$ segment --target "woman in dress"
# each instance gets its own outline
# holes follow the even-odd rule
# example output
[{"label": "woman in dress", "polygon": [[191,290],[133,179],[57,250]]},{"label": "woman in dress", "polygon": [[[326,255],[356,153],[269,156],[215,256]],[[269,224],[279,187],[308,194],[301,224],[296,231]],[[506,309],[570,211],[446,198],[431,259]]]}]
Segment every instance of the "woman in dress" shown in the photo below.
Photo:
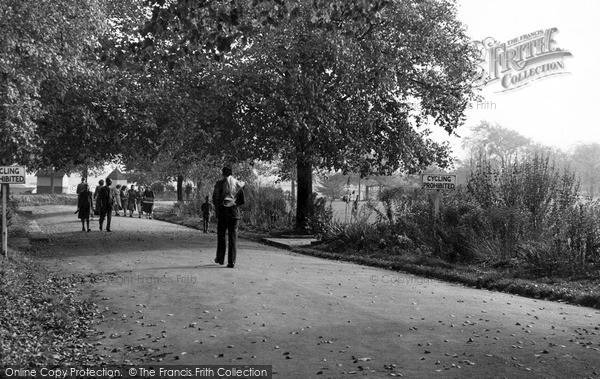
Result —
[{"label": "woman in dress", "polygon": [[87,182],[78,196],[78,217],[81,221],[82,227],[82,231],[86,232],[86,224],[87,226],[87,232],[91,232],[90,225],[90,216],[93,211],[93,196],[91,192]]},{"label": "woman in dress", "polygon": [[129,217],[133,217],[133,214],[136,209],[136,192],[134,188],[134,185],[131,185],[131,187],[128,191],[128,198],[127,209],[129,212]]},{"label": "woman in dress", "polygon": [[118,183],[115,187],[115,192],[113,209],[115,210],[115,216],[120,216],[120,215],[119,211],[122,209],[121,201],[120,192],[121,185],[119,184]]},{"label": "woman in dress", "polygon": [[149,188],[148,188],[143,192],[142,201],[142,209],[145,214],[146,212],[146,218],[152,219],[152,215],[154,202],[154,192]]}]

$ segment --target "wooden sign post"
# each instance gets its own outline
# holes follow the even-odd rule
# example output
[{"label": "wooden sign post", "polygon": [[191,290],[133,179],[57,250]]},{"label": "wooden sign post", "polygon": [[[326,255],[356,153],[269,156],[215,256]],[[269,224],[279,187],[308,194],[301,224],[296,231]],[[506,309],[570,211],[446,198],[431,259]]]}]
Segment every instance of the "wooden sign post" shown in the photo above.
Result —
[{"label": "wooden sign post", "polygon": [[5,258],[8,256],[8,246],[7,242],[8,238],[7,225],[7,214],[8,192],[10,184],[26,184],[26,172],[24,167],[6,166],[0,166],[0,181],[2,193],[2,251]]}]

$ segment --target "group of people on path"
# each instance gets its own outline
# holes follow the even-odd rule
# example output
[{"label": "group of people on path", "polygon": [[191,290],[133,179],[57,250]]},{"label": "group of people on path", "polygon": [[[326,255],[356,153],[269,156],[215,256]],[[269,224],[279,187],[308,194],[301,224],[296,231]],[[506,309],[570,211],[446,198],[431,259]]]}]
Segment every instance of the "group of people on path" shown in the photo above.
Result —
[{"label": "group of people on path", "polygon": [[106,231],[111,233],[111,223],[112,213],[114,210],[116,216],[120,216],[122,210],[125,217],[129,211],[129,217],[133,217],[134,212],[138,210],[138,218],[140,218],[145,214],[147,219],[152,219],[154,202],[154,192],[149,188],[145,188],[138,185],[137,190],[133,184],[128,190],[126,185],[118,185],[112,188],[112,181],[109,177],[105,180],[100,180],[98,185],[92,193],[86,180],[86,178],[82,178],[81,183],[77,186],[78,204],[76,212],[82,224],[82,231],[90,232],[90,220],[95,215],[99,215],[99,229],[103,230],[104,221],[106,220]]}]

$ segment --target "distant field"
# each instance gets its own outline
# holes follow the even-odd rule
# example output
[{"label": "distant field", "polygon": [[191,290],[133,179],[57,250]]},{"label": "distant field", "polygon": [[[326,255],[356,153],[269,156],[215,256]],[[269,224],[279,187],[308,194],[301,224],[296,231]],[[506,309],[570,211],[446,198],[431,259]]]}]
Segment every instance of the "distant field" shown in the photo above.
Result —
[{"label": "distant field", "polygon": [[[340,201],[333,201],[332,205],[334,216],[334,220],[341,222],[352,222],[352,203],[347,203]],[[360,201],[358,207],[359,213],[364,209],[366,212],[366,202]],[[375,212],[371,212],[369,219],[370,222],[376,222],[376,216]],[[382,210],[381,203],[378,203],[378,209]]]}]

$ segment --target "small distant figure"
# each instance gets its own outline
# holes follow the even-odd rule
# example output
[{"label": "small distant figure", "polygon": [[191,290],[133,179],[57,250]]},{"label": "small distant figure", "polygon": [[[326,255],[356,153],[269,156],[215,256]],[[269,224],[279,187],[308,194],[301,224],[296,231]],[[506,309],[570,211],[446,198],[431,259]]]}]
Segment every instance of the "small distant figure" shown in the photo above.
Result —
[{"label": "small distant figure", "polygon": [[142,207],[143,213],[146,213],[146,218],[148,219],[152,219],[153,217],[154,193],[150,188],[148,188],[143,192],[142,199]]},{"label": "small distant figure", "polygon": [[142,200],[144,191],[144,187],[140,185],[139,184],[138,189],[135,193],[135,197],[136,207],[138,211],[138,217],[141,218],[143,213],[142,204]]},{"label": "small distant figure", "polygon": [[201,206],[201,210],[203,221],[203,231],[204,233],[208,233],[208,229],[210,217],[213,212],[213,204],[211,204],[209,200],[209,196],[205,196],[205,201]]},{"label": "small distant figure", "polygon": [[90,232],[90,216],[93,211],[93,196],[86,182],[81,190],[78,195],[78,217],[81,221],[82,227],[82,231],[85,232],[85,231]]},{"label": "small distant figure", "polygon": [[115,188],[111,187],[112,181],[109,177],[106,180],[106,185],[100,188],[98,198],[99,196],[100,210],[99,229],[102,230],[105,218],[107,222],[106,227],[106,232],[111,232],[111,220],[113,208],[115,204],[115,196],[119,196]]},{"label": "small distant figure", "polygon": [[122,185],[118,184],[113,188],[111,187],[113,191],[114,201],[114,203],[113,208],[115,212],[115,216],[120,216],[120,211],[122,208],[120,194],[120,190],[121,186]]},{"label": "small distant figure", "polygon": [[131,187],[128,192],[128,198],[127,209],[129,212],[129,217],[133,217],[133,214],[136,209],[136,198],[137,200],[136,194],[136,190],[134,189],[134,185],[131,185]]},{"label": "small distant figure", "polygon": [[[222,179],[216,182],[213,193],[213,203],[216,209],[217,221],[217,249],[215,263],[220,264],[224,264],[226,250],[228,250],[228,268],[234,268],[236,260],[237,231],[239,219],[241,218],[241,213],[239,206],[244,204],[244,184],[233,177],[231,167],[225,166],[222,170]],[[226,244],[226,233],[228,236],[228,244]]]}]

